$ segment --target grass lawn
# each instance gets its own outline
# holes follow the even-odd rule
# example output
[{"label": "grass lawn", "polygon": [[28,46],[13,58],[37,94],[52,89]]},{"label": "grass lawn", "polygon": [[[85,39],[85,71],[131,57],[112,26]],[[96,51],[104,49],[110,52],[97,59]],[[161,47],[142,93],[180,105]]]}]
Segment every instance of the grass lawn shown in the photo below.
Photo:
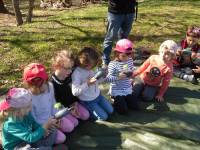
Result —
[{"label": "grass lawn", "polygon": [[[150,109],[152,105],[148,106],[149,110],[143,110],[140,112],[132,112],[127,116],[113,115],[108,122],[101,122],[97,123],[87,122],[82,123],[71,135],[69,142],[69,148],[79,150],[106,149],[110,150],[119,149],[149,150],[160,149],[179,149],[183,150],[192,149],[190,150],[200,149],[200,86],[190,84],[174,78],[166,95],[167,106],[171,111],[154,111]],[[91,46],[95,47],[102,52],[102,45],[105,33],[105,21],[107,10],[107,3],[92,5],[79,9],[61,10],[42,10],[37,7],[34,11],[33,23],[17,27],[14,24],[14,16],[0,14],[0,93],[4,93],[9,87],[16,86],[20,87],[23,67],[27,64],[34,61],[43,63],[47,66],[49,73],[51,70],[51,58],[57,50],[66,49],[72,49],[76,54],[83,46]],[[134,41],[137,49],[144,47],[156,52],[160,44],[167,39],[173,39],[177,42],[185,36],[185,31],[188,25],[200,25],[199,15],[200,1],[196,0],[145,0],[139,4],[138,20],[133,24],[133,28],[130,34],[130,39]],[[26,3],[24,2],[22,6],[22,12],[26,14]],[[103,93],[107,93],[107,85],[103,85]]]}]

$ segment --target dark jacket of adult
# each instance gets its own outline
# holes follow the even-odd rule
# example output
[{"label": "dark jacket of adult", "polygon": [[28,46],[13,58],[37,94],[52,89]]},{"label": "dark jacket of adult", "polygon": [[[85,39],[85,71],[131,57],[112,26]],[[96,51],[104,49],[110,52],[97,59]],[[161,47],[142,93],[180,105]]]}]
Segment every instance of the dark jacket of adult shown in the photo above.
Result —
[{"label": "dark jacket of adult", "polygon": [[117,14],[124,14],[131,13],[135,13],[136,0],[109,0],[108,7],[108,12],[109,12]]}]

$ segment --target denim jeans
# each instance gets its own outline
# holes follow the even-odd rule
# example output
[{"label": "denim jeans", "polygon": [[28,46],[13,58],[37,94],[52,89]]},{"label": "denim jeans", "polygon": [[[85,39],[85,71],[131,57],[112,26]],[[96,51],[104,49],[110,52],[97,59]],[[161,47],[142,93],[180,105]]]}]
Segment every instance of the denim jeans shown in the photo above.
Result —
[{"label": "denim jeans", "polygon": [[108,12],[108,17],[107,15],[108,21],[107,32],[104,40],[103,47],[103,56],[102,58],[104,63],[108,65],[108,64],[110,61],[110,56],[112,49],[113,42],[114,40],[118,40],[124,38],[128,38],[128,36],[131,30],[133,21],[135,16],[135,14],[134,13],[124,14],[115,14]]},{"label": "denim jeans", "polygon": [[97,98],[91,101],[81,101],[82,104],[89,110],[90,114],[91,117],[96,120],[107,120],[108,116],[109,113],[110,115],[113,111],[113,108],[111,104],[109,102],[104,96],[100,95]]},{"label": "denim jeans", "polygon": [[144,81],[140,81],[136,82],[133,86],[133,98],[137,101],[141,101],[141,100],[149,102],[154,100],[155,97],[158,90],[158,87],[153,86],[149,85],[146,85],[142,82]]}]

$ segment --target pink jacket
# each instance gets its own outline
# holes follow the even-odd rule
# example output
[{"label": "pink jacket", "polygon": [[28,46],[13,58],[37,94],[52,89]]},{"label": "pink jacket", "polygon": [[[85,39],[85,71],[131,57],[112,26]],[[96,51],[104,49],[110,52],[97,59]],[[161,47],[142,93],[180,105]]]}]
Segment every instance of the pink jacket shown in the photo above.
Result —
[{"label": "pink jacket", "polygon": [[[167,89],[169,85],[171,79],[173,75],[173,64],[171,63],[165,64],[161,59],[159,55],[152,55],[133,73],[133,77],[134,76],[140,75],[140,77],[144,82],[146,84],[153,86],[160,86],[160,88],[158,92],[158,96],[163,96]],[[153,67],[158,67],[160,69],[161,75],[158,77],[151,79],[153,78],[150,78],[148,74],[149,74],[150,70]]]}]

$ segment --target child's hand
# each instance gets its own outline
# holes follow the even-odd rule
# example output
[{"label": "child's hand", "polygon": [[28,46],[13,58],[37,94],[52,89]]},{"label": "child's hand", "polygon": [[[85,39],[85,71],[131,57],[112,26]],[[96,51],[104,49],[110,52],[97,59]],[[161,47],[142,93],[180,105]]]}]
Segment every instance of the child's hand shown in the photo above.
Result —
[{"label": "child's hand", "polygon": [[44,125],[43,123],[43,127],[45,131],[45,136],[44,134],[45,137],[49,135],[52,131],[53,130],[56,128],[52,125],[55,123],[56,123],[56,119],[51,119],[53,118],[49,119]]},{"label": "child's hand", "polygon": [[57,128],[57,122],[58,120],[51,118],[43,125],[44,129],[51,130]]},{"label": "child's hand", "polygon": [[118,76],[118,79],[121,80],[125,79],[127,76],[122,72],[120,72]]},{"label": "child's hand", "polygon": [[197,57],[197,53],[193,52],[192,51],[191,57],[192,59]]},{"label": "child's hand", "polygon": [[156,95],[158,96],[155,97],[158,102],[163,102],[164,100],[165,99],[161,96]]},{"label": "child's hand", "polygon": [[200,74],[200,66],[196,66],[197,69],[192,69],[194,72]]},{"label": "child's hand", "polygon": [[76,117],[79,117],[80,115],[79,111],[78,110],[78,103],[76,101],[72,106],[71,114]]},{"label": "child's hand", "polygon": [[178,49],[176,53],[177,56],[180,56],[182,54],[182,50],[180,49]]},{"label": "child's hand", "polygon": [[88,86],[94,84],[96,84],[94,83],[98,80],[94,78],[90,78],[87,82]]}]

